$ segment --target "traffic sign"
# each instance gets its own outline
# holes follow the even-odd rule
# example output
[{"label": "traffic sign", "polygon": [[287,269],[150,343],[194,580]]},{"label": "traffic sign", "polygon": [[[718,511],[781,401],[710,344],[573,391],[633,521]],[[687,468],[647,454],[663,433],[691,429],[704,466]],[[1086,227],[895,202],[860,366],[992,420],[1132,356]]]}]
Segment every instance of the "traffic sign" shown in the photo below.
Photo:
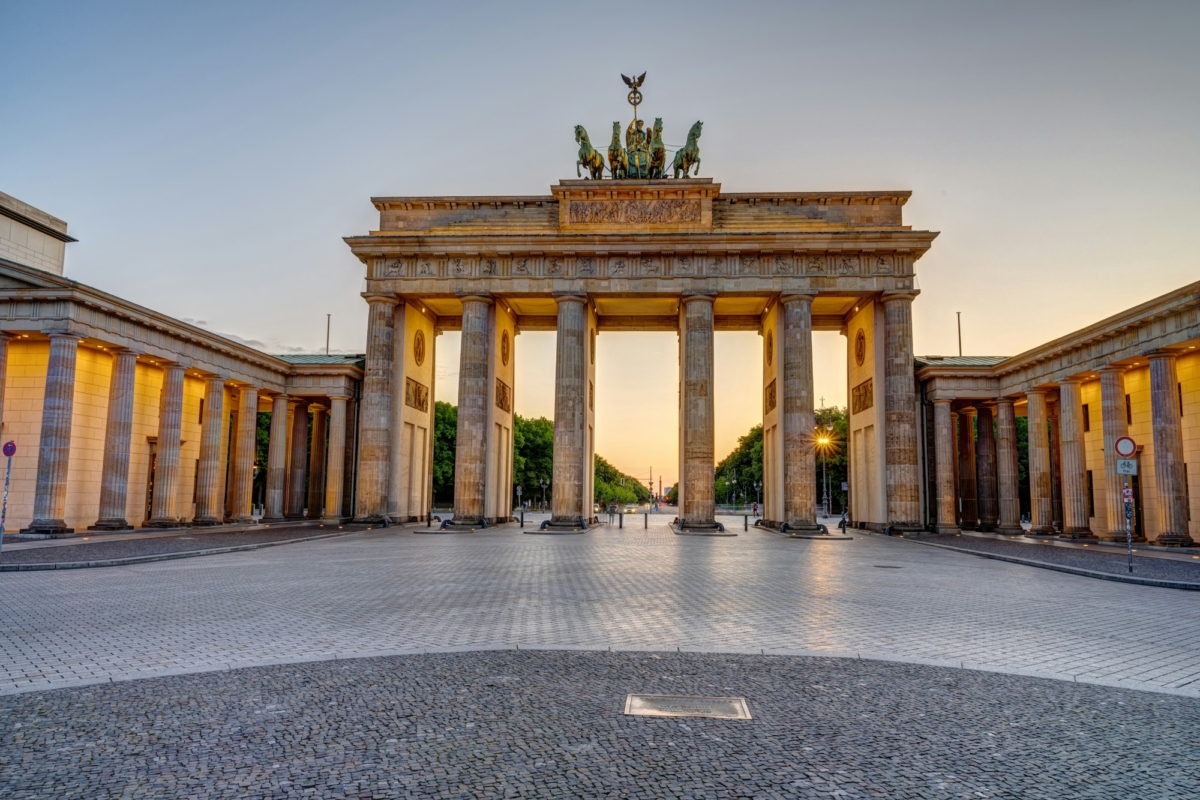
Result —
[{"label": "traffic sign", "polygon": [[1114,444],[1114,449],[1117,455],[1122,458],[1127,459],[1134,456],[1137,448],[1136,444],[1132,438],[1127,436],[1123,436],[1118,438]]},{"label": "traffic sign", "polygon": [[842,482],[841,485],[841,490],[843,491],[847,491],[849,490],[849,486],[848,482]]},{"label": "traffic sign", "polygon": [[1116,474],[1121,475],[1138,475],[1138,462],[1134,459],[1116,459]]},{"label": "traffic sign", "polygon": [[8,441],[3,446],[3,454],[8,457],[14,456],[16,452],[16,446],[14,441]]},{"label": "traffic sign", "polygon": [[1133,492],[1131,488],[1127,487],[1122,490],[1122,495],[1125,500],[1132,500],[1133,496]]}]

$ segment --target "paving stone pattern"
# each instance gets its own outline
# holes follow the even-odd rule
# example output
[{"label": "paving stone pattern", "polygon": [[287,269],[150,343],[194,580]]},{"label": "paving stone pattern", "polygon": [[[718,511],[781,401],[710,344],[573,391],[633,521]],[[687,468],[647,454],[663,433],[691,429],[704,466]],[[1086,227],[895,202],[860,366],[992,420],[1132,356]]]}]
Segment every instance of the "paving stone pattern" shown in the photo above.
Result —
[{"label": "paving stone pattern", "polygon": [[393,528],[263,550],[105,569],[0,574],[0,694],[65,685],[306,659],[434,650],[564,646],[597,650],[668,649],[820,653],[962,664],[1200,696],[1200,593],[1115,583],[990,560],[883,537],[857,536],[851,541],[794,540],[755,530],[732,537],[681,537],[671,534],[662,515],[652,529],[598,530],[575,536],[530,536],[511,526],[471,534],[427,535]]},{"label": "paving stone pattern", "polygon": [[[0,795],[9,798],[395,798],[399,797],[842,798],[959,799],[1184,798],[1197,796],[1200,752],[1194,739],[1200,699],[973,671],[844,659],[692,654],[532,652],[509,651],[363,659],[268,667],[0,697]],[[752,721],[623,716],[625,694],[633,692],[746,696]]]},{"label": "paving stone pattern", "polygon": [[[1127,552],[1107,548],[1081,549],[1056,547],[1050,544],[1039,545],[1035,543],[972,536],[934,535],[921,540],[955,547],[1039,561],[1112,574],[1127,575]],[[1139,577],[1200,583],[1200,560],[1185,561],[1151,557],[1142,557],[1135,553],[1133,575]]]},{"label": "paving stone pattern", "polygon": [[270,528],[234,533],[208,533],[197,531],[177,536],[107,541],[93,541],[66,546],[43,547],[23,550],[5,549],[0,555],[0,564],[37,564],[100,561],[251,545],[327,536],[336,532],[336,528],[303,527],[299,528]]}]

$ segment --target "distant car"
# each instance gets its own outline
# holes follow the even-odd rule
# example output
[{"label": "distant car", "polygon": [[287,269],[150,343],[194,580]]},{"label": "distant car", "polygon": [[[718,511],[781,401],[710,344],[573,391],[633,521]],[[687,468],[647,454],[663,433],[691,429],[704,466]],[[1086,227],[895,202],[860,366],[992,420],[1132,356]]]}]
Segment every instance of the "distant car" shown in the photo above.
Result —
[{"label": "distant car", "polygon": [[600,512],[600,505],[598,504],[594,504],[593,507],[593,512],[596,513]]},{"label": "distant car", "polygon": [[634,514],[638,511],[636,506],[631,505],[626,507],[622,513],[629,514]]}]

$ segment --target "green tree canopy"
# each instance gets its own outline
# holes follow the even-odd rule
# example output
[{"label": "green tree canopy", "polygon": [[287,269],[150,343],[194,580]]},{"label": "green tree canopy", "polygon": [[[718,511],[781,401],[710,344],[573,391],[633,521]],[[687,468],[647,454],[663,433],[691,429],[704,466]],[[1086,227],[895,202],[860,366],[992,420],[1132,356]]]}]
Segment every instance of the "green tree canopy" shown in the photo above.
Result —
[{"label": "green tree canopy", "polygon": [[640,502],[649,502],[651,495],[647,487],[638,479],[622,472],[616,468],[600,455],[595,454],[595,463],[594,501],[603,504],[610,502],[625,504]]}]

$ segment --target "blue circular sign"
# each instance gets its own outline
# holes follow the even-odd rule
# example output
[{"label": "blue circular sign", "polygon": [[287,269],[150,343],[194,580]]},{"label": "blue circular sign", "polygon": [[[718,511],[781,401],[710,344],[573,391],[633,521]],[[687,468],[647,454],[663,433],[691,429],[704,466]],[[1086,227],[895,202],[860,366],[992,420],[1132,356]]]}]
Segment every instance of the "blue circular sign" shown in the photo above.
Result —
[{"label": "blue circular sign", "polygon": [[16,446],[13,441],[9,441],[3,445],[3,453],[5,456],[12,457],[16,452]]}]

